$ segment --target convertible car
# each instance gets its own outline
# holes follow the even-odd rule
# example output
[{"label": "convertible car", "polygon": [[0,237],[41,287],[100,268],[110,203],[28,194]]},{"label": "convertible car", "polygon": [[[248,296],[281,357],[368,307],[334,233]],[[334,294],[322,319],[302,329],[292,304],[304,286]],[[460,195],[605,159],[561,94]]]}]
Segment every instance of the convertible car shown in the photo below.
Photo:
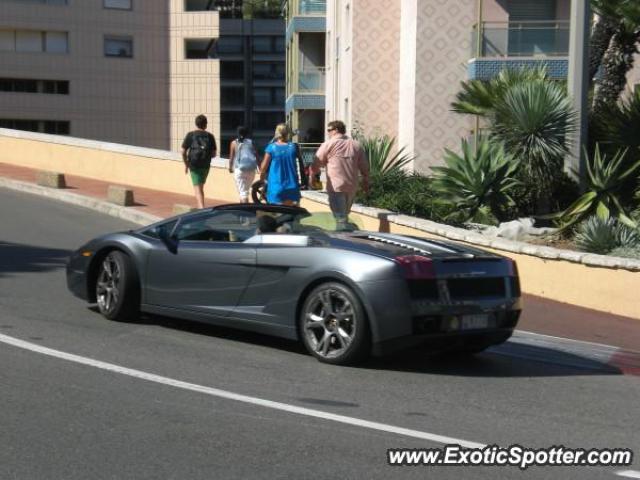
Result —
[{"label": "convertible car", "polygon": [[509,339],[521,312],[519,279],[515,263],[510,259],[462,245],[416,237],[343,228],[338,232],[325,217],[296,207],[238,204],[218,206],[174,217],[143,228],[95,238],[72,254],[67,267],[67,286],[78,297],[97,306],[107,319],[133,321],[143,312],[205,322],[301,340],[310,353],[323,362],[348,365],[371,354],[381,355],[403,348],[421,345],[433,352],[449,351],[473,353]]}]

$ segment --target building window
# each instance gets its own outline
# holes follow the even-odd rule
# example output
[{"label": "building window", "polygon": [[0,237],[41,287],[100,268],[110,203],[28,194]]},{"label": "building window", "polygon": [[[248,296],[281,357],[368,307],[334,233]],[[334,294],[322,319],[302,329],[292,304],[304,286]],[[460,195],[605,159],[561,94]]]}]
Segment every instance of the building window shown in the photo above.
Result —
[{"label": "building window", "polygon": [[70,121],[33,120],[11,119],[0,119],[0,128],[6,128],[27,131],[64,135],[70,135]]},{"label": "building window", "polygon": [[240,80],[240,81],[244,79],[244,62],[240,61],[220,61],[220,78],[223,80]]},{"label": "building window", "polygon": [[185,39],[185,59],[208,59],[215,58],[215,54],[214,50],[215,40],[214,38],[200,38],[196,39]]},{"label": "building window", "polygon": [[39,53],[45,52],[48,53],[68,53],[68,32],[51,32],[31,30],[0,30],[0,51]]},{"label": "building window", "polygon": [[69,81],[49,80],[21,79],[5,78],[0,78],[0,91],[5,92],[45,93],[50,94],[69,94]]},{"label": "building window", "polygon": [[220,88],[221,93],[221,97],[220,101],[222,106],[240,106],[244,107],[245,101],[245,92],[244,87],[224,87],[224,86]]},{"label": "building window", "polygon": [[264,54],[276,54],[285,53],[285,42],[283,36],[252,36],[253,53]]},{"label": "building window", "polygon": [[262,87],[260,88],[254,88],[252,94],[253,92],[253,101],[254,105],[259,106],[263,106],[284,105],[285,101],[285,88],[266,88]]},{"label": "building window", "polygon": [[18,3],[31,4],[35,3],[51,5],[67,5],[68,1],[69,0],[9,0],[14,3]]},{"label": "building window", "polygon": [[49,53],[68,53],[68,36],[66,32],[45,32],[45,51]]},{"label": "building window", "polygon": [[269,130],[274,129],[277,124],[285,122],[285,116],[284,112],[253,112],[252,117],[252,128],[255,130]]},{"label": "building window", "polygon": [[213,2],[209,0],[185,0],[184,5],[184,10],[187,12],[209,11],[213,11],[217,9]]},{"label": "building window", "polygon": [[105,9],[110,9],[131,10],[132,8],[132,0],[103,0],[103,5]]},{"label": "building window", "polygon": [[285,63],[253,63],[253,80],[285,80]]},{"label": "building window", "polygon": [[218,39],[216,45],[216,51],[218,55],[222,56],[226,54],[244,54],[244,40],[242,36],[223,36]]},{"label": "building window", "polygon": [[114,57],[133,58],[133,37],[111,36],[106,36],[104,39],[104,55],[108,57]]},{"label": "building window", "polygon": [[236,131],[237,127],[245,125],[245,121],[244,112],[232,112],[228,111],[221,113],[221,130],[226,131]]}]

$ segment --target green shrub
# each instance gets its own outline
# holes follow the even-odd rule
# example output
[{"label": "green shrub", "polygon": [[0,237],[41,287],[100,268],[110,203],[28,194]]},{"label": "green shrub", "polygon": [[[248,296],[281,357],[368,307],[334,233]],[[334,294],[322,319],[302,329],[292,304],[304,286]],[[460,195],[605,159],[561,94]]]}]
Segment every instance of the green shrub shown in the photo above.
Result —
[{"label": "green shrub", "polygon": [[462,139],[462,156],[446,149],[444,160],[446,166],[438,167],[432,167],[433,173],[433,187],[439,197],[438,201],[455,207],[456,211],[448,216],[458,218],[462,218],[466,221],[474,221],[487,220],[490,216],[500,220],[506,219],[504,214],[506,207],[514,203],[509,193],[519,183],[515,178],[515,173],[519,165],[518,161],[506,153],[502,145],[492,142],[485,138],[480,138],[476,149],[466,141]]},{"label": "green shrub", "polygon": [[578,228],[575,238],[575,242],[578,249],[591,253],[602,254],[606,254],[619,246],[616,231],[616,221],[612,218],[603,219],[596,216],[592,216],[581,224]]},{"label": "green shrub", "polygon": [[396,139],[387,135],[368,137],[357,133],[356,138],[361,145],[368,160],[371,175],[382,174],[396,174],[405,172],[405,167],[409,165],[415,159],[415,155],[407,154],[404,147],[397,149],[394,153],[394,147]]},{"label": "green shrub", "polygon": [[580,250],[598,254],[608,254],[617,249],[624,249],[631,250],[640,248],[640,232],[636,229],[631,228],[610,217],[604,218],[594,215],[581,223],[575,237],[575,243]]},{"label": "green shrub", "polygon": [[417,174],[408,175],[403,172],[397,172],[393,174],[383,174],[379,172],[370,175],[370,191],[369,196],[360,191],[356,198],[356,202],[369,206],[385,209],[404,214],[438,221],[442,221],[454,208],[441,205],[435,201],[435,194],[431,186],[431,179],[427,177]]},{"label": "green shrub", "polygon": [[640,260],[640,247],[637,248],[619,247],[609,252],[610,256],[630,258],[636,259]]},{"label": "green shrub", "polygon": [[451,107],[455,112],[480,116],[485,120],[491,139],[503,144],[506,151],[520,162],[521,169],[517,177],[525,182],[526,192],[522,197],[532,197],[532,201],[524,198],[521,208],[529,214],[536,213],[540,214],[555,211],[549,200],[549,192],[553,190],[555,179],[562,174],[563,162],[570,149],[568,140],[576,125],[576,115],[564,85],[549,78],[544,68],[515,68],[503,70],[488,82],[473,80],[462,83],[462,88]]},{"label": "green shrub", "polygon": [[603,219],[614,217],[626,224],[635,228],[636,224],[630,217],[621,203],[620,196],[620,191],[629,177],[633,176],[640,168],[640,159],[627,168],[623,163],[627,151],[618,151],[612,159],[608,158],[606,154],[601,154],[599,146],[597,144],[592,158],[587,160],[586,164],[587,170],[587,189],[585,193],[566,209],[553,216],[560,219],[563,228],[569,227],[595,214]]}]

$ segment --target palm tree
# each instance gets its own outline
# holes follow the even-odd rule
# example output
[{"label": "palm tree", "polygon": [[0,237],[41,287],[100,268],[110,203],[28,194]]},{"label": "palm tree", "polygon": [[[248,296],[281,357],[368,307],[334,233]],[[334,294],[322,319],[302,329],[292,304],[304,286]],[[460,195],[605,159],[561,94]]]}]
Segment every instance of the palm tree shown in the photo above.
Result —
[{"label": "palm tree", "polygon": [[475,80],[463,83],[462,88],[451,107],[458,113],[479,115],[485,119],[492,139],[504,144],[508,153],[520,160],[521,169],[519,175],[534,192],[534,196],[538,199],[538,213],[548,213],[548,202],[544,201],[555,179],[561,176],[564,157],[569,153],[569,135],[575,128],[576,117],[564,85],[549,79],[544,68],[535,69],[504,69],[499,75],[487,82]]},{"label": "palm tree", "polygon": [[[633,68],[634,57],[638,52],[638,42],[640,42],[640,2],[636,0],[592,0],[593,8],[601,17],[606,19],[606,23],[614,26],[608,45],[601,58],[601,75],[596,81],[597,88],[594,93],[593,108],[594,114],[599,114],[614,105],[618,100],[626,85],[626,74]],[[604,42],[604,38],[595,44],[596,49],[593,54],[597,56]],[[594,35],[600,31],[596,28]]]}]

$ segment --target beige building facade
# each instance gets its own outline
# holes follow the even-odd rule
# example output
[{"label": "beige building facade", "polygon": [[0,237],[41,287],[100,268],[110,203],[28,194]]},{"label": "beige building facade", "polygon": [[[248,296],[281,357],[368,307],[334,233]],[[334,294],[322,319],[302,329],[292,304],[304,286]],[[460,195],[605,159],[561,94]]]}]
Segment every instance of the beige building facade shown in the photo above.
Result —
[{"label": "beige building facade", "polygon": [[209,117],[209,128],[219,139],[219,62],[207,54],[218,37],[218,12],[203,10],[199,2],[184,0],[7,0],[0,2],[0,126],[155,148],[177,150],[186,132],[192,129],[195,115],[203,113]]},{"label": "beige building facade", "polygon": [[568,66],[568,33],[570,0],[327,0],[327,78],[325,115],[327,119],[343,119],[350,129],[356,129],[367,135],[387,134],[397,138],[398,146],[403,146],[417,157],[412,169],[426,174],[431,166],[441,165],[444,148],[458,149],[461,139],[473,135],[475,124],[471,118],[451,112],[451,104],[460,89],[460,82],[471,79],[488,79],[507,65],[546,65],[552,77],[565,79]]}]

